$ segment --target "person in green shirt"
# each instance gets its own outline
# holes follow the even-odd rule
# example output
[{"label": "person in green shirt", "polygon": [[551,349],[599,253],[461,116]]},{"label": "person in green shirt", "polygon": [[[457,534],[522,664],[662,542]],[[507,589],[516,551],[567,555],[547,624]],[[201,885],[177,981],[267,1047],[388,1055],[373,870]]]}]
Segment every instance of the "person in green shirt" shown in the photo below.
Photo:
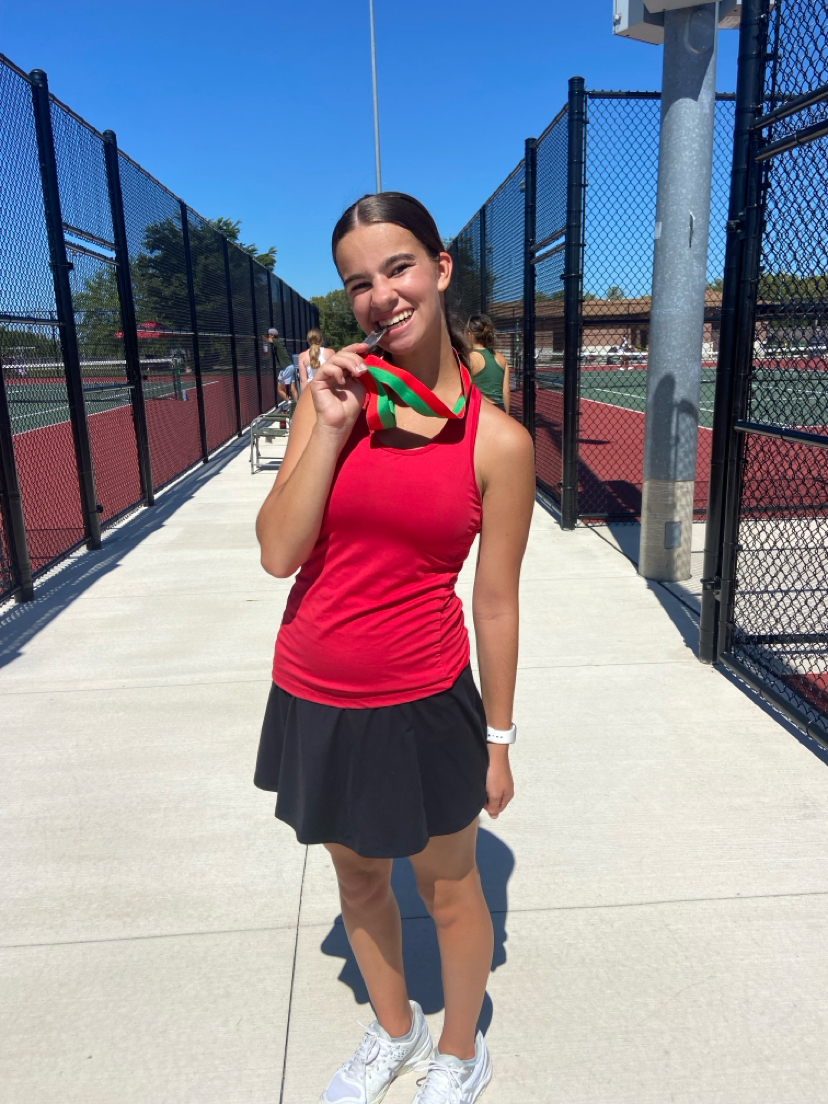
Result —
[{"label": "person in green shirt", "polygon": [[473,382],[487,400],[498,406],[508,414],[510,410],[510,381],[509,366],[503,354],[495,351],[496,332],[490,318],[484,314],[474,314],[469,319],[466,327],[468,342],[471,350],[469,363]]}]

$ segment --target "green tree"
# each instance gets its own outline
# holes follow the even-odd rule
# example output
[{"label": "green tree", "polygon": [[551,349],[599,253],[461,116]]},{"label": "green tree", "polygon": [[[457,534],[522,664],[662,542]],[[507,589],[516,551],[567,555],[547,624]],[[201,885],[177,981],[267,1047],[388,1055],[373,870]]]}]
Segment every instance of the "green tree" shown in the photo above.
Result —
[{"label": "green tree", "polygon": [[262,253],[255,244],[244,244],[240,239],[241,220],[234,220],[222,216],[210,220],[212,225],[229,239],[237,244],[241,249],[250,254],[264,267],[272,271],[276,267],[277,250],[275,246],[271,246]]},{"label": "green tree", "polygon": [[624,299],[626,296],[623,288],[617,285],[612,285],[607,289],[606,296],[607,300],[617,300]]},{"label": "green tree", "polygon": [[363,340],[364,334],[355,317],[347,294],[344,289],[334,289],[325,295],[312,297],[311,301],[319,310],[321,328],[329,345],[337,349]]}]

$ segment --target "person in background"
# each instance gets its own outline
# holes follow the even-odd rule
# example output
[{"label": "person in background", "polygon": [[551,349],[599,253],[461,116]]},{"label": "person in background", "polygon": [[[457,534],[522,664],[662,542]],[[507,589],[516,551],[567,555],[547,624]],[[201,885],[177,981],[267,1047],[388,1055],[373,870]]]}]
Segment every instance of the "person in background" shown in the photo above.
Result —
[{"label": "person in background", "polygon": [[324,336],[319,328],[312,328],[306,335],[309,348],[299,355],[299,365],[300,390],[304,390],[313,378],[315,372],[331,357],[335,354],[335,349],[328,347],[324,347]]},{"label": "person in background", "polygon": [[297,370],[291,355],[287,350],[284,340],[280,336],[277,328],[269,328],[266,340],[270,346],[274,360],[279,370],[277,386],[278,396],[281,401],[286,401],[291,398],[295,401],[298,400],[297,378]]},{"label": "person in background", "polygon": [[467,338],[472,350],[470,354],[470,369],[473,382],[487,400],[498,406],[508,414],[510,410],[510,385],[509,366],[503,354],[494,351],[496,333],[491,319],[486,314],[475,314],[470,317],[467,324]]}]

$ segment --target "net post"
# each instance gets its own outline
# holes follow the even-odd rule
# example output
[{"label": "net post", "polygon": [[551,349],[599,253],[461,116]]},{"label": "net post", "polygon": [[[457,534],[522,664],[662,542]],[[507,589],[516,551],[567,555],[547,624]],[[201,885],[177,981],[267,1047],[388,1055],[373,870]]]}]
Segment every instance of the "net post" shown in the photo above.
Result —
[{"label": "net post", "polygon": [[232,378],[236,423],[237,436],[241,436],[242,432],[241,405],[237,349],[231,277],[228,240],[225,235],[221,235],[224,270],[225,277],[230,343]]},{"label": "net post", "polygon": [[[721,531],[721,578],[717,631],[712,657],[714,664],[730,648],[736,589],[735,580],[740,501],[746,440],[747,435],[735,432],[734,422],[744,418],[747,409],[749,379],[753,361],[756,306],[761,260],[762,228],[764,219],[763,184],[767,166],[757,162],[756,157],[760,144],[759,131],[751,130],[748,137],[744,199],[743,243],[738,274],[738,286],[734,293],[732,376],[727,414],[728,445],[723,474],[724,484]],[[753,67],[752,89],[744,89],[746,100],[750,93],[756,115],[761,111],[764,73],[764,60],[767,49],[767,19],[762,19],[762,9],[767,0],[747,0],[743,8],[740,38],[751,52],[749,67]]]},{"label": "net post", "polygon": [[31,561],[29,552],[21,490],[15,457],[12,427],[4,374],[0,362],[0,507],[10,555],[13,591],[18,602],[33,601],[34,595]]},{"label": "net post", "polygon": [[30,76],[43,200],[62,356],[65,371],[68,403],[80,490],[80,497],[88,548],[95,551],[101,547],[101,508],[98,504],[90,434],[86,412],[82,373],[69,274],[72,265],[67,259],[52,126],[47,75],[42,70],[34,69]]},{"label": "net post", "polygon": [[261,336],[258,331],[258,321],[256,301],[255,274],[253,255],[248,254],[249,262],[249,276],[252,317],[252,331],[255,337],[254,348],[258,403],[258,410],[259,414],[263,413],[263,399],[261,373],[261,365],[260,350]]},{"label": "net post", "polygon": [[[720,338],[715,387],[710,474],[703,569],[699,645],[699,660],[709,665],[718,661],[718,611],[722,570],[723,539],[728,456],[732,436],[735,333],[740,301],[740,270],[743,256],[747,189],[751,151],[751,128],[760,110],[763,51],[759,13],[761,0],[746,0],[741,13],[736,111],[722,296]],[[728,514],[735,513],[736,505],[732,500],[728,505]]]},{"label": "net post", "polygon": [[564,326],[561,523],[564,530],[574,530],[578,517],[579,417],[580,366],[583,323],[582,315],[584,252],[586,105],[585,83],[582,77],[570,78],[567,123],[567,207],[564,260]]},{"label": "net post", "polygon": [[117,137],[113,130],[105,130],[102,137],[116,259],[116,276],[122,325],[127,378],[130,385],[131,404],[137,445],[139,475],[142,493],[148,507],[155,504],[147,418],[142,382],[136,320],[120,173]]},{"label": "net post", "polygon": [[535,272],[534,255],[536,235],[537,140],[529,137],[525,142],[524,175],[524,233],[523,266],[523,424],[535,440],[536,375],[535,370],[535,325],[536,317],[535,294]]},{"label": "net post", "polygon": [[[274,399],[277,406],[279,402],[278,393],[278,378],[279,370],[275,353],[275,343],[269,342],[269,358],[274,380]],[[268,309],[269,329],[275,328],[273,304],[273,282],[272,273],[268,268],[267,274]]]},{"label": "net post", "polygon": [[200,440],[203,462],[207,463],[209,455],[201,364],[193,269],[189,228],[188,211],[185,202],[180,200],[180,211],[183,239],[187,288],[192,338],[193,364],[196,386]]}]

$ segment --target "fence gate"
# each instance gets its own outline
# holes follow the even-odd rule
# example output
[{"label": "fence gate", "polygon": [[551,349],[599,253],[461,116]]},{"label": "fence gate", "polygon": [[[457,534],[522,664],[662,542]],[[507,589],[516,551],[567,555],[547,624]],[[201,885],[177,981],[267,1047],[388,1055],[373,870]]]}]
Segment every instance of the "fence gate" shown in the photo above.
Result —
[{"label": "fence gate", "polygon": [[820,742],[828,746],[828,211],[825,197],[828,151],[828,0],[746,0],[742,8],[736,136],[723,305],[722,347],[716,403],[710,509],[706,547],[701,657],[709,662],[721,660]]}]

